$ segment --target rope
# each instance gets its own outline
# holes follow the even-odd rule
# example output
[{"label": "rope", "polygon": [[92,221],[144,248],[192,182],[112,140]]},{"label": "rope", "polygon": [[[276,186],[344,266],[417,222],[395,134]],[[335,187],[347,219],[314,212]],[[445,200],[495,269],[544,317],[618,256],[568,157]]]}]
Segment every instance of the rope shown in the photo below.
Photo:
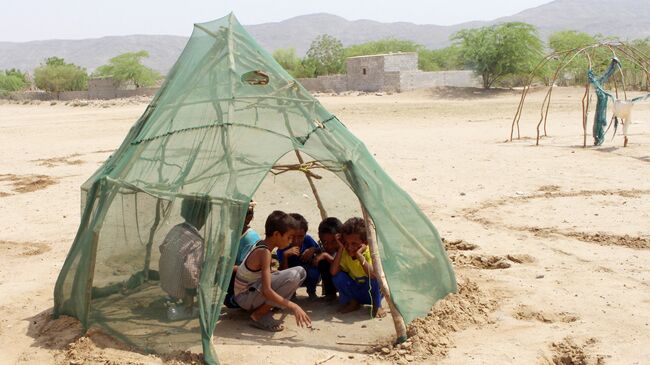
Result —
[{"label": "rope", "polygon": [[326,166],[319,161],[310,161],[305,163],[297,164],[275,165],[271,168],[270,172],[274,175],[279,175],[291,171],[299,171],[304,173],[316,179],[322,179],[322,176],[318,175],[311,171],[313,169],[318,169],[318,168],[336,172],[344,170],[345,166],[338,167],[330,166]]}]

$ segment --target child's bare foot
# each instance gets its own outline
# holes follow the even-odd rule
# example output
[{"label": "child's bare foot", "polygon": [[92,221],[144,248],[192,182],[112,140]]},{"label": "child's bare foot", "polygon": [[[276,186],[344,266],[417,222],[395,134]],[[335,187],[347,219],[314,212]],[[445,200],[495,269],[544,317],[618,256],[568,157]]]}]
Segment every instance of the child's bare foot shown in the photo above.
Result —
[{"label": "child's bare foot", "polygon": [[385,317],[387,313],[386,312],[382,307],[378,307],[374,306],[372,308],[372,316],[375,318],[381,318]]},{"label": "child's bare foot", "polygon": [[361,306],[358,301],[354,300],[352,300],[347,303],[339,308],[338,311],[340,313],[347,313],[355,311],[361,308]]}]

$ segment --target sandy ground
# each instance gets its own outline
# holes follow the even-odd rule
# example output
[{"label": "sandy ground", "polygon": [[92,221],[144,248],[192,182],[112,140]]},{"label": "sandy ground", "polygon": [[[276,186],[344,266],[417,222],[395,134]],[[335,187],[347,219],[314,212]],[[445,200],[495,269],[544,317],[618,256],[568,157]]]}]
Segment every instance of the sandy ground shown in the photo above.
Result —
[{"label": "sandy ground", "polygon": [[[321,102],[363,140],[382,166],[411,195],[444,236],[459,279],[461,292],[437,304],[429,315],[408,328],[412,337],[405,346],[391,347],[391,319],[371,320],[362,311],[343,318],[322,303],[306,305],[315,320],[313,330],[298,330],[289,315],[286,332],[272,335],[249,328],[242,312],[226,312],[217,327],[217,350],[222,363],[328,364],[351,363],[528,364],[644,364],[650,357],[650,169],[650,101],[635,107],[629,147],[623,149],[620,135],[600,148],[582,148],[581,90],[568,88],[555,90],[548,126],[548,135],[537,148],[531,138],[505,143],[520,95],[513,92],[431,91],[390,95],[321,96]],[[193,363],[200,358],[188,352],[161,356],[139,354],[96,330],[79,339],[79,326],[74,319],[49,320],[54,282],[79,224],[79,186],[119,144],[147,104],[77,107],[45,104],[37,105],[0,104],[0,358],[0,363],[89,364]],[[543,93],[539,90],[529,95],[521,124],[523,137],[533,137]],[[314,208],[312,200],[297,198],[295,210]]]}]

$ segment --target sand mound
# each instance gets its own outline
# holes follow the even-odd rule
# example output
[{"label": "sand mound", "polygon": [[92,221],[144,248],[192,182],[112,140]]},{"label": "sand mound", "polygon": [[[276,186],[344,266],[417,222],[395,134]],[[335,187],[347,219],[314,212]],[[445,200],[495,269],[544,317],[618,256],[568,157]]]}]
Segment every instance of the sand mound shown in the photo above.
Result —
[{"label": "sand mound", "polygon": [[156,362],[152,361],[148,361],[140,358],[145,356],[134,353],[124,352],[118,355],[109,352],[117,351],[118,350],[108,351],[97,347],[89,337],[82,337],[70,344],[66,349],[55,354],[55,364],[59,365],[104,364],[124,364],[129,365],[152,364]]},{"label": "sand mound", "polygon": [[537,261],[536,260],[535,258],[527,254],[509,254],[505,257],[509,260],[516,263],[521,264],[533,263]]},{"label": "sand mound", "polygon": [[472,255],[459,254],[455,255],[449,255],[450,259],[455,266],[459,266],[472,267],[480,269],[506,269],[511,267],[512,265],[507,258],[503,256],[483,255]]},{"label": "sand mound", "polygon": [[7,182],[12,186],[12,190],[19,193],[24,193],[31,192],[43,189],[58,182],[55,178],[45,175],[24,175],[4,174],[0,174],[0,182]]},{"label": "sand mound", "polygon": [[623,235],[617,235],[602,233],[598,233],[594,234],[581,232],[566,232],[565,235],[586,242],[597,243],[603,245],[608,245],[623,246],[635,249],[650,249],[650,238],[637,236]]},{"label": "sand mound", "polygon": [[478,245],[470,243],[467,242],[461,239],[459,240],[455,240],[451,241],[444,238],[442,238],[442,241],[447,251],[454,250],[466,251],[467,250],[474,250],[478,248]]},{"label": "sand mound", "polygon": [[615,196],[626,198],[638,198],[650,194],[650,190],[631,189],[627,190],[587,190],[562,192],[557,185],[545,185],[538,189],[539,193],[517,196],[509,196],[483,202],[477,207],[464,210],[464,217],[471,221],[490,227],[506,228],[512,230],[530,233],[539,237],[549,237],[555,235],[559,235],[590,243],[628,247],[634,249],[650,249],[650,237],[614,234],[601,232],[583,232],[579,230],[553,227],[546,227],[522,225],[515,225],[482,215],[482,211],[507,205],[516,205],[539,199],[553,199],[600,196],[608,197]]},{"label": "sand mound", "polygon": [[30,162],[37,162],[38,165],[43,166],[50,167],[54,167],[62,165],[78,165],[84,163],[84,161],[79,159],[73,159],[76,157],[81,156],[81,154],[76,153],[67,156],[42,159],[33,160]]},{"label": "sand mound", "polygon": [[540,363],[544,365],[601,365],[605,364],[604,357],[600,355],[594,355],[590,353],[590,350],[597,341],[592,338],[579,342],[570,337],[566,337],[562,341],[551,343],[550,348],[552,354],[550,358],[545,356]]},{"label": "sand mound", "polygon": [[415,319],[407,328],[409,338],[406,342],[397,345],[387,344],[381,344],[372,349],[376,356],[400,364],[411,362],[418,362],[426,359],[428,362],[445,357],[452,344],[451,334],[471,326],[480,326],[490,322],[489,314],[497,308],[497,300],[488,293],[483,291],[472,281],[465,279],[459,286],[458,294],[451,294],[434,305],[426,317]]},{"label": "sand mound", "polygon": [[513,314],[513,317],[520,320],[536,320],[540,322],[547,323],[555,323],[560,322],[565,323],[569,323],[577,321],[580,318],[576,315],[571,313],[564,312],[556,313],[550,313],[542,311],[536,311],[528,306],[522,305],[517,308]]},{"label": "sand mound", "polygon": [[96,364],[121,365],[140,365],[159,364],[182,365],[194,365],[203,364],[203,355],[199,354],[195,354],[188,351],[178,351],[159,357],[155,355],[149,355],[136,352],[136,350],[128,348],[123,344],[98,331],[89,331],[87,335],[80,338],[55,354],[55,364],[60,365],[66,365],[85,364],[92,365]]},{"label": "sand mound", "polygon": [[71,342],[76,340],[82,332],[82,327],[79,321],[75,318],[62,315],[57,319],[53,319],[51,310],[47,310],[31,318],[28,332],[34,338],[36,343],[43,347],[51,349],[60,349],[65,347]]},{"label": "sand mound", "polygon": [[552,235],[561,235],[589,243],[594,243],[605,246],[622,246],[634,249],[650,249],[650,238],[646,237],[625,235],[608,234],[603,232],[597,233],[590,233],[567,230],[563,230],[552,228],[526,227],[519,227],[523,230],[540,237],[548,237]]},{"label": "sand mound", "polygon": [[476,250],[479,246],[475,244],[467,242],[461,239],[455,240],[449,240],[442,238],[443,243],[451,261],[458,267],[471,267],[481,269],[506,269],[511,267],[513,263],[523,264],[537,261],[532,256],[525,254],[509,254],[505,256],[498,256],[479,254],[466,254],[461,251],[471,251]]},{"label": "sand mound", "polygon": [[521,264],[530,263],[537,261],[532,256],[524,254],[513,255],[509,254],[505,256],[483,255],[468,255],[460,253],[461,254],[450,254],[449,257],[454,265],[460,267],[471,267],[481,269],[506,269],[511,267],[513,263]]},{"label": "sand mound", "polygon": [[540,187],[539,186],[538,191],[543,192],[555,192],[560,191],[560,186],[556,185],[544,185]]},{"label": "sand mound", "polygon": [[82,327],[79,321],[72,317],[62,315],[57,319],[53,319],[51,309],[41,313],[30,319],[29,333],[34,339],[38,346],[54,350],[54,363],[58,365],[78,365],[82,364],[95,365],[119,365],[171,364],[175,365],[196,364],[202,364],[202,355],[179,351],[165,355],[161,358],[153,355],[147,355],[139,353],[111,337],[97,330],[90,330],[85,336],[81,336]]},{"label": "sand mound", "polygon": [[4,241],[0,240],[0,253],[4,256],[34,256],[42,254],[50,250],[51,249],[49,245],[43,243],[23,242]]}]

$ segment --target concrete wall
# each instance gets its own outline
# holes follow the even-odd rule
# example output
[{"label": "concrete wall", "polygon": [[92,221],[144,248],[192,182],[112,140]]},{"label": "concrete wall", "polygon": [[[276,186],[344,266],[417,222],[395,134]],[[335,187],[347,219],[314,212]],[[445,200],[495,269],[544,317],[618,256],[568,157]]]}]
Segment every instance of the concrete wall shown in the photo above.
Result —
[{"label": "concrete wall", "polygon": [[418,71],[418,55],[414,51],[409,53],[396,53],[383,55],[384,61],[384,66],[383,70],[386,72],[409,71]]},{"label": "concrete wall", "polygon": [[45,101],[55,99],[53,95],[47,92],[39,91],[34,92],[12,92],[8,94],[8,100],[17,100],[21,101],[26,100],[36,100]]},{"label": "concrete wall", "polygon": [[311,92],[323,92],[323,86],[317,78],[297,78],[296,80],[306,89]]},{"label": "concrete wall", "polygon": [[316,78],[301,78],[297,79],[308,91],[313,92],[342,92],[348,90],[348,77],[345,75],[329,75],[327,76],[319,76]]},{"label": "concrete wall", "polygon": [[[68,92],[63,92],[59,93],[58,100],[64,101],[75,100],[88,99],[88,91],[66,91]],[[56,95],[53,95],[53,98],[56,99]]]},{"label": "concrete wall", "polygon": [[402,72],[400,74],[400,86],[399,91],[405,91],[423,88],[448,86],[453,87],[482,87],[482,83],[480,77],[476,76],[473,71],[465,70],[461,70],[457,71],[449,71],[427,72],[418,71]]},{"label": "concrete wall", "polygon": [[397,92],[401,91],[401,72],[385,72],[384,75],[384,84],[381,91],[393,92]]},{"label": "concrete wall", "polygon": [[89,79],[88,92],[87,99],[110,99],[117,98],[118,86],[114,83],[112,78],[97,78],[95,79]]},{"label": "concrete wall", "polygon": [[[89,91],[71,91],[58,93],[58,99],[56,93],[42,92],[15,92],[9,94],[9,100],[39,100],[44,101],[51,100],[60,100],[62,101],[77,100],[112,99],[117,98],[127,98],[137,96],[153,96],[160,88],[138,88],[140,89],[121,90],[105,91],[107,92],[93,94]],[[105,97],[110,94],[113,97]]]},{"label": "concrete wall", "polygon": [[340,92],[344,91],[348,89],[348,79],[346,75],[330,75],[326,76],[318,76],[317,78],[321,83],[325,92]]},{"label": "concrete wall", "polygon": [[381,54],[374,56],[352,57],[347,59],[347,74],[348,80],[347,85],[349,90],[366,91],[370,92],[382,90],[384,85],[384,58]]},{"label": "concrete wall", "polygon": [[153,96],[158,92],[159,88],[160,87],[153,87],[149,88],[141,88],[125,90],[118,90],[117,95],[118,98],[125,98],[137,96]]}]

